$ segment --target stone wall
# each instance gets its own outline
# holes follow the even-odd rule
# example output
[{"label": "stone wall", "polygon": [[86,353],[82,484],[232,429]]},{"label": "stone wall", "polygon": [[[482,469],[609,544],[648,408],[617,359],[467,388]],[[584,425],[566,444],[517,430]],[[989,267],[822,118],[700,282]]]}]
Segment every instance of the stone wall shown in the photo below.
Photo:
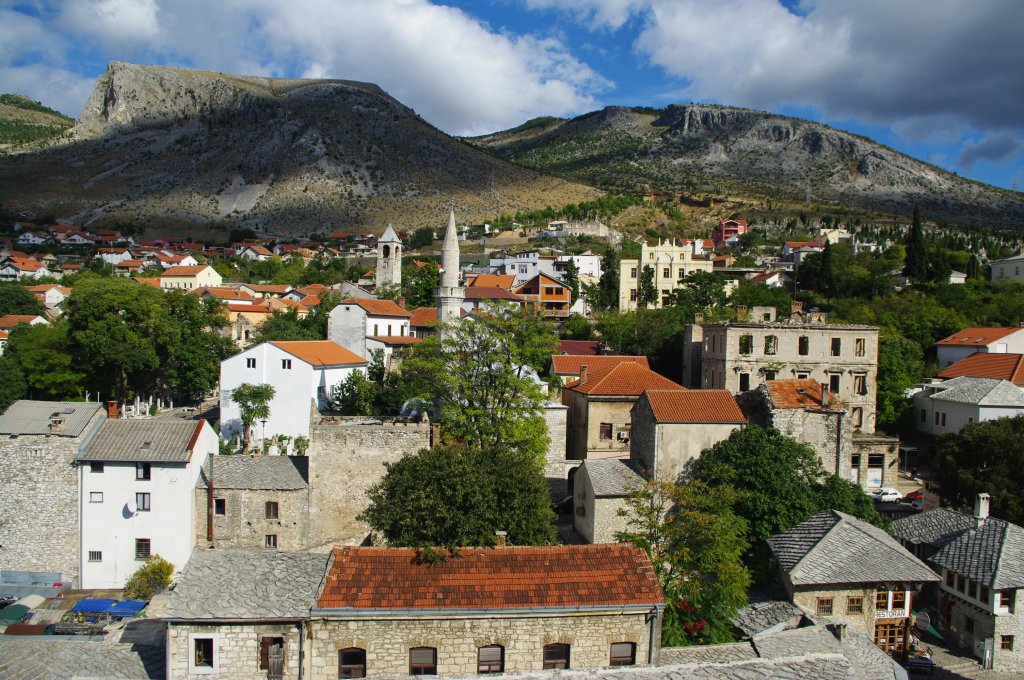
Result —
[{"label": "stone wall", "polygon": [[[299,678],[299,625],[294,623],[282,623],[244,624],[230,625],[169,625],[167,632],[167,678],[198,678],[214,675],[217,679],[236,680],[266,680],[268,671],[259,669],[260,658],[261,636],[284,636],[284,678]],[[190,667],[190,661],[194,660],[193,638],[214,638],[214,669]]]},{"label": "stone wall", "polygon": [[852,445],[851,441],[852,429],[849,417],[845,410],[815,411],[799,408],[773,409],[768,424],[786,435],[806,444],[815,450],[825,470],[846,479],[850,479]]},{"label": "stone wall", "polygon": [[309,548],[323,547],[328,548],[336,544],[359,544],[369,532],[369,526],[355,518],[368,506],[367,490],[385,475],[384,463],[397,461],[405,455],[430,447],[430,424],[391,418],[317,417],[312,424],[309,448]]},{"label": "stone wall", "polygon": [[[849,587],[843,588],[838,586],[834,588],[822,589],[811,588],[796,590],[792,595],[793,603],[805,610],[808,614],[818,620],[839,623],[846,623],[850,631],[866,636],[870,639],[874,639],[876,615],[874,587]],[[833,599],[833,613],[829,615],[817,615],[818,597]],[[849,613],[848,608],[848,597],[862,597],[862,613]]]},{"label": "stone wall", "polygon": [[367,358],[366,335],[367,314],[359,305],[353,304],[345,305],[339,304],[329,314],[327,338],[363,358]]},{"label": "stone wall", "polygon": [[[997,670],[1013,670],[1021,668],[1024,663],[1024,616],[1020,604],[1022,591],[1018,590],[1017,605],[1014,613],[995,614],[958,597],[945,593],[941,597],[948,600],[950,615],[948,626],[943,625],[940,604],[940,614],[937,626],[947,638],[952,638],[957,645],[974,652],[976,644],[988,638],[993,638],[993,667]],[[1013,636],[1013,650],[1001,650],[1002,636]],[[967,630],[967,618],[973,622],[973,634]]]},{"label": "stone wall", "polygon": [[[225,515],[214,515],[214,545],[221,547],[244,548],[266,548],[266,535],[277,536],[277,549],[287,551],[302,551],[308,544],[309,514],[309,502],[307,490],[277,490],[215,489],[215,497],[225,500]],[[198,487],[195,494],[196,544],[204,548],[208,545],[207,536],[208,490],[204,487]],[[278,505],[278,520],[266,519],[266,501],[276,501]]]},{"label": "stone wall", "polygon": [[[611,613],[552,616],[537,615],[517,617],[495,615],[435,618],[362,619],[311,621],[309,680],[335,680],[338,670],[338,650],[350,647],[366,649],[367,677],[387,675],[406,675],[409,671],[409,650],[414,647],[436,647],[437,675],[476,674],[478,647],[497,644],[505,647],[505,672],[541,670],[543,645],[551,643],[570,644],[570,668],[591,669],[610,665],[610,644],[617,642],[636,643],[636,659],[639,665],[646,664],[651,625],[645,624],[645,612],[631,613]],[[659,621],[654,621],[655,663],[660,635]]]},{"label": "stone wall", "polygon": [[64,583],[79,587],[79,553],[80,545],[79,510],[79,469],[74,462],[82,446],[93,436],[106,416],[104,411],[98,410],[79,437],[69,437],[56,434],[5,436],[0,440],[0,557],[0,570],[55,572],[61,573]]}]

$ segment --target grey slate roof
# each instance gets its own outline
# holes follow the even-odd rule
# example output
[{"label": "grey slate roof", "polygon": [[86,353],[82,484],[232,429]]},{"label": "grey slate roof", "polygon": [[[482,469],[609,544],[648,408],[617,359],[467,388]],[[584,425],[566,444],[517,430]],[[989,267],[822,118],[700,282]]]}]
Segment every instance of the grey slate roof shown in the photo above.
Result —
[{"label": "grey slate roof", "polygon": [[974,527],[975,521],[972,516],[946,508],[937,508],[912,515],[906,516],[892,522],[892,531],[896,538],[915,544],[926,544],[939,549],[967,530]]},{"label": "grey slate roof", "polygon": [[[212,462],[214,466],[214,487],[220,489],[280,490],[296,490],[308,488],[308,458],[293,456],[262,456],[252,457],[244,455],[218,456]],[[208,459],[197,486],[203,487],[207,486],[211,461]]]},{"label": "grey slate roof", "polygon": [[960,376],[939,384],[943,389],[936,392],[931,396],[932,400],[974,404],[984,406],[1015,406],[1024,407],[1024,392],[1012,383],[1001,379]]},{"label": "grey slate roof", "polygon": [[102,405],[94,402],[65,402],[20,400],[13,403],[0,417],[0,434],[17,434],[21,435],[40,434],[51,434],[50,429],[51,417],[57,416],[64,418],[65,422],[60,431],[52,434],[65,437],[77,437],[81,435],[88,423],[98,411],[102,410]]},{"label": "grey slate roof", "polygon": [[735,616],[732,620],[733,625],[746,636],[751,637],[770,631],[783,630],[797,625],[803,617],[803,611],[795,605],[785,600],[753,603],[737,611]]},{"label": "grey slate roof", "polygon": [[198,430],[203,426],[205,421],[160,420],[105,420],[95,437],[79,456],[78,460],[91,461],[157,462],[186,463],[191,457],[190,445]]},{"label": "grey slate roof", "polygon": [[980,528],[974,530],[972,517],[972,527],[950,541],[931,558],[934,563],[995,589],[1024,588],[1024,529],[1007,521],[990,517],[986,519]]},{"label": "grey slate roof", "polygon": [[595,497],[625,497],[643,485],[645,481],[644,477],[638,472],[638,464],[628,460],[614,459],[588,459],[582,465],[586,467],[589,476],[593,487]]},{"label": "grey slate roof", "polygon": [[89,641],[71,636],[60,636],[45,638],[28,638],[0,636],[0,677],[21,680],[66,680],[70,678],[119,678],[135,680],[163,679],[165,675],[165,654],[163,646],[146,646]]},{"label": "grey slate roof", "polygon": [[896,582],[931,582],[940,580],[937,575],[884,531],[852,516],[835,510],[818,513],[784,533],[771,537],[768,542],[780,565],[788,574],[794,585]]},{"label": "grey slate roof", "polygon": [[310,607],[325,574],[329,554],[293,553],[253,549],[216,549],[196,549],[180,575],[171,594],[167,612],[167,619],[202,620],[298,619],[309,616]]}]

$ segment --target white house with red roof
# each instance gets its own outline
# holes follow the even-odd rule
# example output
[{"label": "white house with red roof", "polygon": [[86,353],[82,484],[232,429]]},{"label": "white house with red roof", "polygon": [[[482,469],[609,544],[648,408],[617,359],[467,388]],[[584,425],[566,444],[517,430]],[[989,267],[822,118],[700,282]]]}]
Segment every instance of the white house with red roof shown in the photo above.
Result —
[{"label": "white house with red roof", "polygon": [[235,245],[235,254],[241,258],[256,261],[264,261],[269,259],[274,256],[272,252],[262,245],[254,243],[240,243]]},{"label": "white house with red roof", "polygon": [[332,341],[278,341],[262,343],[222,361],[220,381],[220,402],[221,434],[226,437],[242,434],[242,423],[238,406],[231,398],[232,391],[242,384],[267,384],[274,387],[275,395],[270,404],[270,413],[267,421],[254,424],[251,435],[254,440],[285,435],[291,437],[309,437],[311,409],[324,409],[334,387],[343,382],[354,372],[365,370],[366,360]]},{"label": "white house with red roof", "polygon": [[372,350],[383,350],[386,366],[397,348],[418,341],[411,333],[410,324],[413,315],[393,301],[356,298],[348,298],[334,307],[330,314],[328,324],[328,338],[361,357],[368,358]]},{"label": "white house with red roof", "polygon": [[160,276],[160,287],[166,289],[177,289],[192,290],[204,287],[220,287],[223,281],[221,275],[212,267],[208,265],[195,265],[191,266],[173,266],[165,270]]},{"label": "white house with red roof", "polygon": [[0,280],[15,281],[26,278],[37,279],[52,275],[48,268],[41,262],[35,259],[26,257],[12,257],[7,258],[0,267]]},{"label": "white house with red roof", "polygon": [[96,252],[96,257],[112,265],[116,265],[126,260],[133,259],[132,255],[128,248],[124,247],[105,247],[103,248],[98,248]]},{"label": "white house with red roof", "polygon": [[802,242],[798,241],[786,241],[782,247],[780,256],[781,260],[788,262],[792,262],[795,267],[799,267],[800,263],[804,257],[810,254],[823,252],[825,247],[824,243],[813,241]]},{"label": "white house with red roof", "polygon": [[1024,327],[968,327],[940,340],[936,344],[938,363],[941,370],[975,353],[1024,353]]}]

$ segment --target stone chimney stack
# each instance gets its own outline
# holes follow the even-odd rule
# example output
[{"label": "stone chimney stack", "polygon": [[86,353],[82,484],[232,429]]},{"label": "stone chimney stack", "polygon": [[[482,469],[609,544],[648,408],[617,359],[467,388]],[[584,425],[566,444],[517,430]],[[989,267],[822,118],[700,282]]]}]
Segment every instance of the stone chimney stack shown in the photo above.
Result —
[{"label": "stone chimney stack", "polygon": [[579,384],[582,385],[587,381],[588,375],[588,366],[585,364],[580,366],[580,371]]},{"label": "stone chimney stack", "polygon": [[507,532],[499,530],[495,532],[495,548],[503,548],[507,547]]},{"label": "stone chimney stack", "polygon": [[694,323],[698,325],[703,324],[704,320],[704,312],[696,312],[694,315]]},{"label": "stone chimney stack", "polygon": [[981,528],[989,515],[990,507],[990,495],[987,493],[979,493],[976,497],[973,515],[975,519],[976,528]]},{"label": "stone chimney stack", "polygon": [[803,301],[791,301],[791,320],[795,321],[799,321],[801,318],[803,310]]},{"label": "stone chimney stack", "polygon": [[107,419],[118,419],[118,402],[115,400],[109,400],[106,405],[107,415]]},{"label": "stone chimney stack", "polygon": [[737,316],[737,320],[743,321],[748,319],[748,305],[737,305],[736,310]]},{"label": "stone chimney stack", "polygon": [[821,383],[821,407],[829,407],[829,385],[826,383]]}]

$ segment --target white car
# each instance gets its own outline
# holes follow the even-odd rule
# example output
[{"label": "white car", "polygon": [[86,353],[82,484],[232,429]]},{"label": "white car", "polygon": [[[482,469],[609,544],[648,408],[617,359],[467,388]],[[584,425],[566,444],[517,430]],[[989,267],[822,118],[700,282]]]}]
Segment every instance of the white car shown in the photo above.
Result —
[{"label": "white car", "polygon": [[902,500],[903,496],[896,488],[882,488],[870,494],[875,501],[889,503],[894,503]]}]

